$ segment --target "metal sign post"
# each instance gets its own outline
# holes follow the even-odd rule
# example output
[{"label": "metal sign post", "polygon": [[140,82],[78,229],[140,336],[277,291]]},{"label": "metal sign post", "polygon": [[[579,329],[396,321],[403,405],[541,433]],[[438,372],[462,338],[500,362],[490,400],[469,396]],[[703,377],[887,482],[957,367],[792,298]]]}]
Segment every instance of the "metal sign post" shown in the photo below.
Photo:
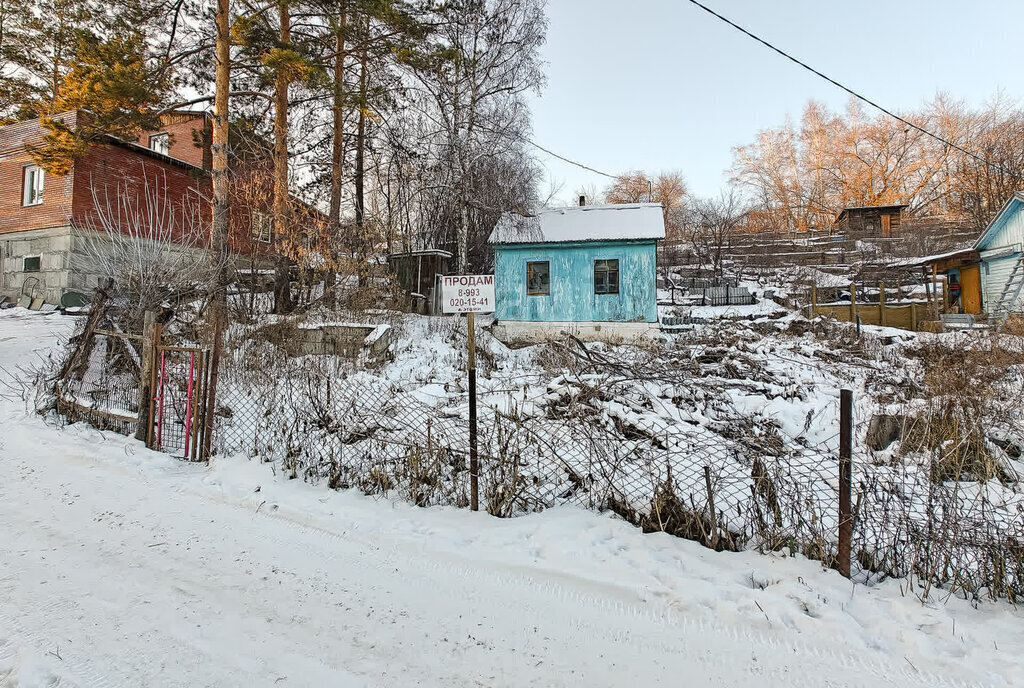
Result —
[{"label": "metal sign post", "polygon": [[478,484],[479,466],[477,440],[476,370],[475,357],[475,313],[471,311],[466,314],[467,328],[468,352],[469,408],[469,421],[470,425],[469,434],[470,456],[470,509],[477,512],[479,506]]},{"label": "metal sign post", "polygon": [[469,399],[470,509],[476,512],[479,508],[479,464],[477,442],[476,356],[475,347],[475,313],[494,312],[494,275],[462,275],[460,276],[445,276],[441,277],[442,295],[442,309],[444,313],[465,313],[467,324]]}]

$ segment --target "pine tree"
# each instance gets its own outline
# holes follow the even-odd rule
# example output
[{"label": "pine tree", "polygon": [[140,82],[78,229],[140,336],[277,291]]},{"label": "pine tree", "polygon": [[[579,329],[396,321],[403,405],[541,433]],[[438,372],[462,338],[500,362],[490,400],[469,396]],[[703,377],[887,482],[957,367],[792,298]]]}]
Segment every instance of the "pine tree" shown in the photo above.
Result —
[{"label": "pine tree", "polygon": [[0,0],[0,124],[35,117],[29,104],[40,96],[39,87],[31,81],[30,75],[21,65],[28,38],[26,23],[31,16],[31,3],[27,0]]},{"label": "pine tree", "polygon": [[81,36],[73,65],[64,77],[56,96],[48,105],[49,114],[72,110],[86,110],[91,114],[72,126],[47,114],[43,115],[44,145],[32,152],[35,162],[52,174],[65,175],[77,159],[102,135],[111,135],[133,140],[141,131],[159,128],[159,104],[166,99],[169,89],[165,72],[163,78],[148,65],[147,44],[144,36],[138,32],[132,32],[103,41]]}]

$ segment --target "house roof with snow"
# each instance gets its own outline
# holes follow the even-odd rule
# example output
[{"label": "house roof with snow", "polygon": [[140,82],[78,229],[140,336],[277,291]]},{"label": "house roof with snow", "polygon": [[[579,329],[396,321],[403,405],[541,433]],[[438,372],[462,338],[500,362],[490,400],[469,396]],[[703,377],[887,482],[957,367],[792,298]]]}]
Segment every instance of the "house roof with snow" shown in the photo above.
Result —
[{"label": "house roof with snow", "polygon": [[604,241],[620,241],[657,240],[665,238],[663,211],[660,203],[637,203],[629,204],[591,205],[542,210],[532,215],[526,216],[504,212],[488,239],[491,244],[560,243]]}]

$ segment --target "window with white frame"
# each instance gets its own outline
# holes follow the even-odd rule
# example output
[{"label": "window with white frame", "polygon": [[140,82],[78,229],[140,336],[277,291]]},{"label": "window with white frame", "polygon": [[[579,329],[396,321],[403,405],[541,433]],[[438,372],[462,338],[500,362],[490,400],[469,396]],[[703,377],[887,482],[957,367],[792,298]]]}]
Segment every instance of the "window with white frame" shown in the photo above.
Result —
[{"label": "window with white frame", "polygon": [[149,148],[154,151],[165,155],[169,155],[169,133],[160,133],[149,136]]},{"label": "window with white frame", "polygon": [[22,206],[31,206],[41,204],[43,201],[45,171],[34,165],[28,165],[23,168],[23,193]]},{"label": "window with white frame", "polygon": [[270,217],[263,213],[257,212],[253,212],[251,218],[251,235],[253,241],[264,243],[270,243],[272,236],[271,232],[272,228]]}]

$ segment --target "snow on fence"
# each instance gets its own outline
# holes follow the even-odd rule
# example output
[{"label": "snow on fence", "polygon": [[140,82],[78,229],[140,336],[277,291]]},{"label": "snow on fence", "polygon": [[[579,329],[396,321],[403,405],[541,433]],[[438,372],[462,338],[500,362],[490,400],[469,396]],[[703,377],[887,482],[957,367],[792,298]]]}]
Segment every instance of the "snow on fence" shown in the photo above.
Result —
[{"label": "snow on fence", "polygon": [[[838,551],[838,457],[824,445],[808,446],[797,438],[740,434],[730,440],[689,419],[667,419],[605,392],[599,376],[554,379],[540,398],[486,398],[479,407],[480,501],[489,513],[507,518],[565,504],[613,511],[648,531],[665,531],[719,549],[789,550],[834,566]],[[306,363],[300,368],[254,380],[228,372],[216,437],[218,452],[240,453],[282,465],[290,477],[404,499],[421,506],[469,504],[468,401],[464,392],[433,400],[405,391],[371,375],[339,376],[328,367]],[[878,467],[855,456],[853,475],[853,570],[860,579],[915,576],[926,582],[971,594],[1015,598],[1024,591],[1024,522],[1016,492],[968,483],[935,483],[928,460]]]},{"label": "snow on fence", "polygon": [[[831,445],[788,436],[777,425],[703,416],[672,398],[695,388],[668,385],[660,398],[636,396],[637,371],[588,349],[585,356],[605,372],[562,374],[530,398],[488,387],[479,405],[480,503],[494,516],[513,517],[566,503],[614,512],[647,530],[668,532],[719,549],[789,550],[834,566],[838,555],[839,459]],[[407,500],[419,505],[469,505],[468,402],[466,390],[410,391],[334,356],[272,356],[272,346],[252,339],[233,343],[222,371],[213,439],[216,452],[242,454],[281,466],[290,477]],[[1024,497],[1016,484],[941,479],[932,455],[918,452],[876,466],[863,451],[853,453],[853,570],[860,580],[910,576],[966,595],[1016,598],[1024,592]],[[131,434],[138,409],[139,360],[132,336],[97,331],[92,347],[82,348],[66,363],[57,388],[59,409],[70,417]]]}]

